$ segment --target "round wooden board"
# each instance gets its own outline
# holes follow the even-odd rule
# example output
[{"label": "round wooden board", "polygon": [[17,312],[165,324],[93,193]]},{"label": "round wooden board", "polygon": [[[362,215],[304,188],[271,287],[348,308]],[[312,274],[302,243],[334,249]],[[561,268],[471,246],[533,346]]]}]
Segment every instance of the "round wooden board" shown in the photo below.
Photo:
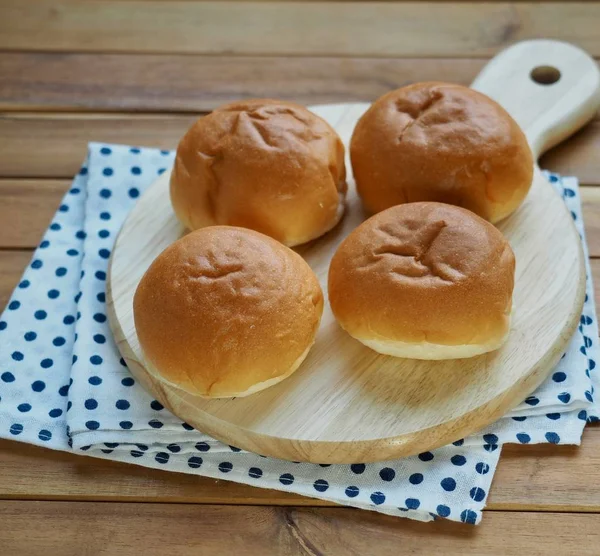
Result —
[{"label": "round wooden board", "polygon": [[[532,188],[523,206],[499,226],[515,250],[517,264],[512,325],[507,343],[497,352],[470,359],[432,362],[401,359],[380,355],[351,338],[338,326],[327,303],[315,345],[298,371],[282,383],[245,398],[209,400],[193,396],[149,377],[135,331],[132,310],[132,298],[142,274],[161,251],[185,232],[174,216],[169,200],[167,172],[143,195],[124,224],[112,253],[108,286],[108,312],[115,339],[132,373],[171,411],[195,427],[227,443],[255,452],[289,460],[323,463],[353,463],[398,458],[438,447],[471,433],[492,422],[520,402],[541,383],[560,358],[579,321],[584,298],[585,274],[581,242],[565,205],[536,167]],[[347,213],[339,226],[327,235],[297,250],[315,271],[326,294],[328,263],[340,241],[365,218],[350,174]],[[369,105],[345,104],[311,108],[335,126],[347,146],[355,122]],[[537,135],[536,155],[543,148]]]}]

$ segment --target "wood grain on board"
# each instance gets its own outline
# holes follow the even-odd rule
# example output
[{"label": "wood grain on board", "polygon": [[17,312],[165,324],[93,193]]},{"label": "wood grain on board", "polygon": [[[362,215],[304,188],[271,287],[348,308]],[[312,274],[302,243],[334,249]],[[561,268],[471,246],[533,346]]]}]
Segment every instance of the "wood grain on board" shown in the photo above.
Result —
[{"label": "wood grain on board", "polygon": [[116,1],[112,0],[79,2],[64,0],[4,0],[0,5],[0,49],[38,51],[132,52],[165,53],[302,55],[479,57],[492,55],[511,43],[528,38],[541,37],[566,41],[580,46],[593,55],[600,55],[600,36],[597,32],[597,19],[600,15],[600,5],[586,2],[552,3],[522,2],[475,3],[471,2],[442,3],[432,2],[375,3],[301,2],[272,3],[256,2]]},{"label": "wood grain on board", "polygon": [[577,554],[581,556],[597,556],[600,539],[597,516],[588,514],[488,512],[479,527],[460,526],[442,519],[434,523],[422,523],[350,508],[296,508],[237,506],[198,506],[186,504],[121,504],[109,503],[0,501],[0,543],[7,554],[81,556],[83,545],[87,553],[164,555],[166,551],[180,555],[209,554],[213,556],[237,554],[335,555],[390,554],[407,553],[461,556],[465,553],[544,556],[548,554]]}]

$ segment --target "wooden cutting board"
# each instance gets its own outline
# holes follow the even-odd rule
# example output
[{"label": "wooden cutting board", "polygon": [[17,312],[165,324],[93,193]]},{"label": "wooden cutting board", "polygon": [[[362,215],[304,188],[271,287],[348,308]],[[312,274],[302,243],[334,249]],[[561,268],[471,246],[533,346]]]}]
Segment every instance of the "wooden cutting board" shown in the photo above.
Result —
[{"label": "wooden cutting board", "polygon": [[[517,265],[512,326],[508,341],[499,351],[470,359],[435,362],[408,360],[379,355],[348,336],[337,324],[327,303],[315,345],[297,373],[275,386],[245,398],[209,400],[193,396],[152,379],[144,370],[144,357],[134,330],[132,299],[139,280],[155,256],[184,233],[170,206],[167,172],[140,199],[123,226],[112,253],[108,285],[108,312],[114,336],[131,372],[166,407],[193,426],[229,444],[258,453],[291,460],[324,463],[348,463],[392,459],[432,449],[479,430],[518,404],[544,380],[561,356],[578,323],[584,299],[585,279],[584,260],[580,240],[566,207],[536,166],[533,186],[523,206],[499,226],[515,250]],[[551,41],[530,41],[513,46],[493,59],[471,85],[500,102],[524,128],[536,158],[579,128],[593,116],[600,104],[600,75],[594,61],[574,46]],[[347,215],[337,228],[319,240],[297,249],[314,269],[326,293],[328,264],[340,241],[365,218],[350,175]],[[348,146],[353,127],[368,104],[341,104],[311,108],[334,126]]]}]

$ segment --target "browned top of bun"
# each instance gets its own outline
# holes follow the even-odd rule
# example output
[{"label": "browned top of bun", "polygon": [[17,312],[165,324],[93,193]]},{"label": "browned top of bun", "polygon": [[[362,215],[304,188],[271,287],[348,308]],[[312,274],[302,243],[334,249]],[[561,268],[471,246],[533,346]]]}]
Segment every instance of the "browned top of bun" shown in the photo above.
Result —
[{"label": "browned top of bun", "polygon": [[351,159],[358,190],[367,209],[374,213],[401,203],[420,201],[438,201],[462,206],[493,222],[500,220],[517,208],[528,192],[533,176],[533,157],[524,133],[510,115],[497,103],[485,95],[464,86],[433,82],[414,84],[391,92],[378,99],[357,123],[351,142]]},{"label": "browned top of bun", "polygon": [[332,259],[329,275],[329,299],[334,313],[342,326],[354,336],[375,339],[409,342],[425,342],[448,345],[484,343],[497,335],[506,333],[514,283],[515,257],[507,241],[493,225],[465,209],[440,203],[422,202],[396,206],[373,216],[353,231],[343,242]]},{"label": "browned top of bun", "polygon": [[134,296],[134,315],[137,334],[146,358],[157,370],[163,379],[188,391],[205,396],[217,397],[241,394],[258,383],[284,376],[312,344],[320,320],[323,304],[322,292],[316,277],[305,261],[293,251],[263,234],[242,228],[215,226],[192,232],[165,249],[153,262],[141,280]]},{"label": "browned top of bun", "polygon": [[328,123],[299,104],[267,99],[256,99],[227,104],[197,121],[184,136],[179,144],[171,180],[171,199],[178,218],[191,230],[214,223],[247,227],[264,233],[288,245],[303,243],[323,234],[337,223],[343,212],[343,200],[346,190],[343,144],[333,128]]}]

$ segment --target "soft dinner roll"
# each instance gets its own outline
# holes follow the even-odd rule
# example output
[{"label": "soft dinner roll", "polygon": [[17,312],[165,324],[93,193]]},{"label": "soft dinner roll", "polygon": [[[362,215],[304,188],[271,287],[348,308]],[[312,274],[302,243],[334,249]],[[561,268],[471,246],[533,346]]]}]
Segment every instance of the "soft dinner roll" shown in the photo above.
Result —
[{"label": "soft dinner roll", "polygon": [[497,349],[504,342],[509,330],[515,267],[514,255],[507,241],[495,227],[468,210],[442,203],[422,202],[395,206],[370,218],[352,232],[339,247],[332,260],[329,273],[329,297],[332,309],[341,326],[351,335],[369,347],[381,353],[401,357],[420,359],[449,359],[470,357]]},{"label": "soft dinner roll", "polygon": [[249,100],[223,106],[197,121],[180,141],[170,183],[171,200],[177,217],[189,230],[217,224],[240,226],[263,232],[289,246],[305,243],[322,235],[335,226],[343,215],[346,190],[346,178],[343,144],[333,128],[325,121],[302,106],[294,103],[274,100]]},{"label": "soft dinner roll", "polygon": [[391,92],[378,99],[360,119],[353,133],[350,149],[353,171],[358,191],[367,210],[374,213],[402,203],[421,201],[436,201],[462,206],[495,223],[512,213],[525,199],[533,179],[533,156],[524,134],[512,117],[497,103],[481,93],[459,85],[431,82],[411,85]]},{"label": "soft dinner roll", "polygon": [[212,398],[246,396],[275,384],[287,377],[299,367],[314,342],[323,309],[323,295],[315,274],[300,256],[274,239],[254,231],[238,227],[214,226],[192,232],[165,249],[154,261],[142,278],[134,296],[134,317],[137,334],[148,365],[147,370],[156,379],[176,386],[189,393]]}]

